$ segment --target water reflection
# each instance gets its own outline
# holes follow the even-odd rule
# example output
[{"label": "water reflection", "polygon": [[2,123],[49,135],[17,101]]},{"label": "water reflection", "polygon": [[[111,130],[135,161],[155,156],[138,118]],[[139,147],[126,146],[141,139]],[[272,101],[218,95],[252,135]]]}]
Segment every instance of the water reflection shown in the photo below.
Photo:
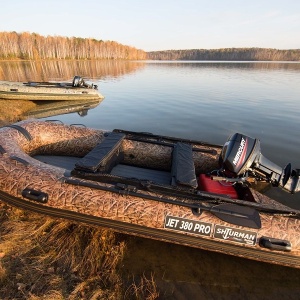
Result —
[{"label": "water reflection", "polygon": [[260,71],[263,70],[284,70],[295,71],[300,72],[300,62],[245,62],[241,61],[237,62],[205,61],[146,61],[150,65],[155,65],[155,67],[167,68],[178,67],[182,68],[186,68],[211,69],[240,69],[238,70],[244,69],[251,70],[251,69]]},{"label": "water reflection", "polygon": [[98,106],[103,100],[95,100],[81,101],[41,101],[35,102],[36,106],[23,114],[22,113],[21,119],[36,118],[43,118],[55,116],[65,114],[73,113],[77,113],[80,117],[84,117],[88,115],[88,111]]},{"label": "water reflection", "polygon": [[76,75],[93,79],[117,78],[126,74],[135,72],[145,66],[145,63],[126,61],[94,61],[88,60],[82,61],[68,61],[64,60],[60,61],[39,61],[0,61],[0,80],[11,81],[50,81],[69,80]]}]

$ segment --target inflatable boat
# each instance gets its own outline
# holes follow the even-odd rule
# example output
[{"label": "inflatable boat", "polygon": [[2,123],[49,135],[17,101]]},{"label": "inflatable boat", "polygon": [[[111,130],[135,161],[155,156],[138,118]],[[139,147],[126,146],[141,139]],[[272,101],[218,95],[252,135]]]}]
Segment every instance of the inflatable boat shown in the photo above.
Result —
[{"label": "inflatable boat", "polygon": [[281,168],[264,157],[260,150],[260,141],[239,133],[233,134],[223,146],[214,145],[203,142],[138,132],[133,132],[117,129],[110,132],[73,125],[65,125],[60,123],[31,119],[0,128],[0,199],[8,204],[27,210],[51,216],[109,228],[119,232],[203,249],[270,263],[300,268],[300,211],[284,205],[255,190],[255,182],[264,182],[292,193],[299,192],[299,169],[293,169],[289,163],[285,168]]},{"label": "inflatable boat", "polygon": [[18,82],[0,82],[0,99],[5,100],[27,100],[38,101],[69,100],[98,100],[104,98],[98,90],[98,86],[92,83],[88,83],[83,80],[80,76],[74,76],[72,83],[64,82],[24,82],[26,83]]}]

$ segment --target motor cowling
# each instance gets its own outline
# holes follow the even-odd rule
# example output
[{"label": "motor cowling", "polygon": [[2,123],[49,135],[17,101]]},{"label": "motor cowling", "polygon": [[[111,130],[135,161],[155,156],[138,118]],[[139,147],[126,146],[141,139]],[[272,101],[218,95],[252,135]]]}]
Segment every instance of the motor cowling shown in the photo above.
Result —
[{"label": "motor cowling", "polygon": [[82,77],[78,76],[74,76],[72,84],[73,87],[81,87],[93,89],[97,89],[98,87],[97,85],[86,83]]},{"label": "motor cowling", "polygon": [[246,172],[251,172],[256,178],[256,176],[270,182],[275,186],[279,186],[292,193],[298,192],[300,189],[299,175],[300,171],[299,169],[292,170],[290,162],[284,169],[269,160],[261,154],[260,141],[257,139],[252,138],[240,133],[234,133],[227,141],[224,145],[220,157],[221,169],[226,172],[230,172],[234,176],[239,177],[243,177]]},{"label": "motor cowling", "polygon": [[259,140],[251,138],[239,133],[236,133],[230,137],[224,145],[221,154],[221,163],[225,169],[230,171],[237,175],[240,175],[250,168],[257,157],[260,153],[260,144]]}]

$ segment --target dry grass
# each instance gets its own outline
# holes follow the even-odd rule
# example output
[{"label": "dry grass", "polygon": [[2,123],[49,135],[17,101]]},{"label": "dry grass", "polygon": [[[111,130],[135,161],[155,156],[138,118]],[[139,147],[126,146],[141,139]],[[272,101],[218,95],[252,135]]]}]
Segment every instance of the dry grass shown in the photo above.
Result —
[{"label": "dry grass", "polygon": [[5,205],[0,205],[0,212],[1,223],[0,230],[0,295],[5,299],[28,299],[32,300],[43,299],[68,299],[72,300],[83,299],[145,299],[152,300],[157,299],[158,295],[153,276],[149,280],[144,276],[137,280],[123,280],[120,270],[123,257],[126,246],[126,236],[116,234],[112,231],[61,220],[54,219],[16,209]]},{"label": "dry grass", "polygon": [[0,125],[5,125],[5,124],[14,122],[18,121],[23,118],[22,117],[23,114],[31,110],[37,106],[37,104],[31,101],[17,100],[0,100]]},{"label": "dry grass", "polygon": [[159,296],[159,292],[156,286],[153,274],[152,274],[149,280],[149,278],[148,278],[144,275],[136,281],[133,278],[133,283],[129,286],[125,294],[125,297],[129,297],[130,299],[133,295],[136,299],[150,300],[154,300],[158,298]]}]

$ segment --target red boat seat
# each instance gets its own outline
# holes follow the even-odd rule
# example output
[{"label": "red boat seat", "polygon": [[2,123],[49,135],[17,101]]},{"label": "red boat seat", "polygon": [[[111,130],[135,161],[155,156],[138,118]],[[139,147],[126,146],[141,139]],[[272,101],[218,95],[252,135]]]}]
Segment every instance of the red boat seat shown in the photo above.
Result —
[{"label": "red boat seat", "polygon": [[237,192],[233,185],[227,182],[223,181],[212,180],[210,175],[204,174],[200,174],[198,180],[198,189],[207,192],[222,195],[226,195],[234,199],[238,199],[239,197]]}]

